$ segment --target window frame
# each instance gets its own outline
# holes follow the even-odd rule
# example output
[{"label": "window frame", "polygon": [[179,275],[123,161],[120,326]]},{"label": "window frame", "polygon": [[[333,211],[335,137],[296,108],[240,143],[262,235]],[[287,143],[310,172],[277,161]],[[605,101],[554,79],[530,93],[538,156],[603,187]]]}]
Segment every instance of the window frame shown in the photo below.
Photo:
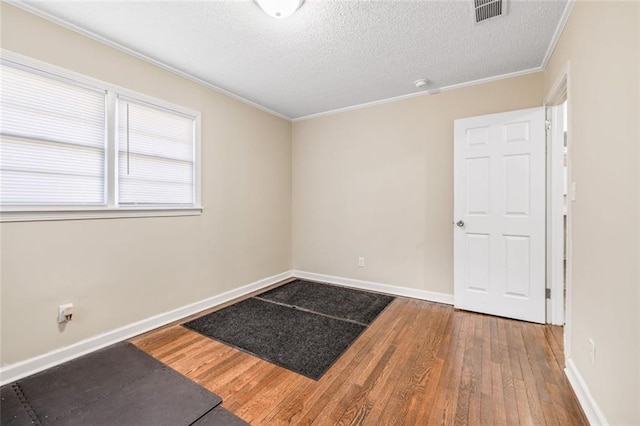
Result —
[{"label": "window frame", "polygon": [[[75,72],[9,51],[0,49],[0,59],[39,74],[82,86],[105,91],[105,205],[74,206],[68,205],[0,205],[0,222],[43,221],[84,219],[154,217],[189,216],[201,215],[203,209],[201,202],[201,113],[197,111],[146,95]],[[194,118],[194,202],[193,206],[157,205],[134,205],[118,206],[117,201],[117,130],[116,103],[119,95],[145,104]]]}]

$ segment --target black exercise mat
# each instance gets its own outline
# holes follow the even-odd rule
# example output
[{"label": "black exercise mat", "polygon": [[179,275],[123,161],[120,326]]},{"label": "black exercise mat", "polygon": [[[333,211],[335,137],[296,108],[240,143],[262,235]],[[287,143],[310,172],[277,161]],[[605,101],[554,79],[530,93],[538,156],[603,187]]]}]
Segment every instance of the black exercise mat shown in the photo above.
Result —
[{"label": "black exercise mat", "polygon": [[166,425],[189,425],[222,402],[219,397],[169,368],[129,343],[123,342],[87,355],[2,387],[2,413],[0,417],[2,425],[8,424],[114,425],[139,425],[143,424]]},{"label": "black exercise mat", "polygon": [[15,388],[15,385],[7,385],[0,388],[0,425],[28,425],[37,424],[37,417],[28,405],[24,404],[19,388]]},{"label": "black exercise mat", "polygon": [[366,325],[370,324],[395,297],[391,296],[338,286],[298,279],[257,296],[259,298],[305,309],[315,312],[360,323]]},{"label": "black exercise mat", "polygon": [[192,426],[250,426],[248,423],[228,411],[221,406],[218,406],[206,414],[195,422],[194,422]]},{"label": "black exercise mat", "polygon": [[111,395],[106,399],[95,400],[76,409],[51,423],[57,425],[73,426],[152,425],[190,425],[209,410],[221,400],[203,388],[167,369],[157,369],[143,379],[132,383]]},{"label": "black exercise mat", "polygon": [[319,379],[324,373],[366,327],[359,324],[312,313],[254,298],[250,298],[184,324],[188,328],[252,354],[315,380]]},{"label": "black exercise mat", "polygon": [[131,344],[127,343],[121,343],[89,354],[18,381],[17,384],[27,398],[30,406],[36,411],[41,418],[53,419],[66,414],[86,404],[91,401],[103,399],[123,387],[141,379],[152,372],[165,366],[152,357],[141,351]]}]

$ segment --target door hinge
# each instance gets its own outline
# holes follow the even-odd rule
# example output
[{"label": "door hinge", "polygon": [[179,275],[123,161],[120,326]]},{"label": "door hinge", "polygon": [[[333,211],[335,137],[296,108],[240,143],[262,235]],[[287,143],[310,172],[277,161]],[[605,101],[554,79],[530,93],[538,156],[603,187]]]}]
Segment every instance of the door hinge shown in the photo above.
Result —
[{"label": "door hinge", "polygon": [[545,126],[547,131],[551,130],[551,120],[547,119],[545,121]]},{"label": "door hinge", "polygon": [[545,294],[545,298],[547,299],[551,299],[551,290],[550,288],[546,288]]}]

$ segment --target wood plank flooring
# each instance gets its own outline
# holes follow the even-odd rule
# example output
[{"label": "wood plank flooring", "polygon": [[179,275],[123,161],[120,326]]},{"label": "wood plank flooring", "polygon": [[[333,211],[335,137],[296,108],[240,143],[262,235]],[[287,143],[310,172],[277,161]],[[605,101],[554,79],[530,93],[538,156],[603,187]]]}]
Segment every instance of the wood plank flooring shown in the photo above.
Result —
[{"label": "wood plank flooring", "polygon": [[398,297],[364,332],[319,381],[314,381],[188,330],[176,324],[133,338],[132,342],[156,358],[222,397],[224,407],[253,425],[361,425],[435,425],[446,424],[469,425],[588,425],[587,421],[563,372],[562,331],[560,327],[540,325],[454,310],[451,306]]}]

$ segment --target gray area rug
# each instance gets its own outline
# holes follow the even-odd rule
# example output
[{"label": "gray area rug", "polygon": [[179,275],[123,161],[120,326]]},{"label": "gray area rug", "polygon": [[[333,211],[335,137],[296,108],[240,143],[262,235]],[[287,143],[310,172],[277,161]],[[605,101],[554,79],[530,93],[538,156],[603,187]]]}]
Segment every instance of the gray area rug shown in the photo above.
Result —
[{"label": "gray area rug", "polygon": [[0,424],[5,425],[32,425],[37,424],[74,425],[190,425],[202,418],[221,403],[222,399],[166,366],[129,343],[122,342],[36,374],[0,388]]},{"label": "gray area rug", "polygon": [[270,291],[242,301],[184,324],[185,327],[315,380],[319,379],[375,318],[394,298],[389,296],[301,280],[297,280]]},{"label": "gray area rug", "polygon": [[394,298],[387,295],[299,279],[261,294],[257,298],[280,303],[342,319],[357,322],[364,325],[370,324]]}]

